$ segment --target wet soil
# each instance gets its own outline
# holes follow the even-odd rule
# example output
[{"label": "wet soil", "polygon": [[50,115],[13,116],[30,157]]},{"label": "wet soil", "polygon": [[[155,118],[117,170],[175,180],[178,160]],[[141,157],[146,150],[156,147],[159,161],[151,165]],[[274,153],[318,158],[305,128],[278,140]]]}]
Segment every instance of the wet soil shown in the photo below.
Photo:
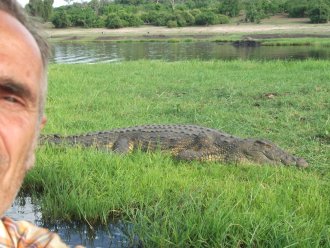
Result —
[{"label": "wet soil", "polygon": [[166,35],[162,34],[154,35],[150,35],[146,34],[148,35],[132,36],[106,36],[99,36],[94,40],[101,41],[121,40],[128,40],[126,39],[135,40],[158,40],[177,39],[206,39],[211,38],[216,36],[211,34],[207,35],[205,34],[179,35]]}]

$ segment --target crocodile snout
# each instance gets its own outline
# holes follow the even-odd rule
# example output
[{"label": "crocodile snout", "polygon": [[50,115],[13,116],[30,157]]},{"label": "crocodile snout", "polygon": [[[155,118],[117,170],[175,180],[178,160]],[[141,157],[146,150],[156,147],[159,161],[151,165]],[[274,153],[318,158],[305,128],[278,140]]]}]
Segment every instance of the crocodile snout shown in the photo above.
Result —
[{"label": "crocodile snout", "polygon": [[304,159],[302,158],[297,158],[296,161],[296,166],[301,168],[305,168],[309,166],[308,162]]}]

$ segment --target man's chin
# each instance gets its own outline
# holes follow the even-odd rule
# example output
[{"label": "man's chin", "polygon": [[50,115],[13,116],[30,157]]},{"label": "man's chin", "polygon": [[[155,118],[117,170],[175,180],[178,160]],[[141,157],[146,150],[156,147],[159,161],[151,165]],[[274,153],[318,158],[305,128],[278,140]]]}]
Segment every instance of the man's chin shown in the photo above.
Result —
[{"label": "man's chin", "polygon": [[11,206],[11,205],[15,198],[17,194],[16,194],[13,196],[9,196],[9,194],[4,194],[2,191],[0,194],[1,203],[0,204],[0,218],[2,218],[5,213]]},{"label": "man's chin", "polygon": [[6,187],[0,186],[0,217],[2,217],[5,213],[11,206],[15,199],[20,189],[24,178],[26,173],[21,173],[23,174],[19,176],[21,177],[15,179],[9,187]]}]

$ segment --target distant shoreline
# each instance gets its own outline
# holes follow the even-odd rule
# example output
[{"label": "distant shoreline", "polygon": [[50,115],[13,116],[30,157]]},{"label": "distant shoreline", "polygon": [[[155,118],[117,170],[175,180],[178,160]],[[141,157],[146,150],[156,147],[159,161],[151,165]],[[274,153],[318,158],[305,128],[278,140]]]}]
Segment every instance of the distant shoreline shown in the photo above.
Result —
[{"label": "distant shoreline", "polygon": [[228,39],[239,39],[247,35],[259,35],[258,39],[262,39],[261,34],[270,34],[267,38],[300,38],[305,37],[330,38],[330,23],[324,24],[310,24],[306,18],[295,19],[280,17],[275,17],[265,20],[260,24],[243,23],[237,24],[235,23],[231,24],[207,26],[197,26],[177,28],[171,28],[145,25],[140,27],[132,27],[117,29],[95,28],[90,29],[82,28],[73,28],[61,29],[49,28],[45,30],[50,41],[99,41],[124,40],[173,39],[186,39],[184,38],[201,39],[219,38]]}]

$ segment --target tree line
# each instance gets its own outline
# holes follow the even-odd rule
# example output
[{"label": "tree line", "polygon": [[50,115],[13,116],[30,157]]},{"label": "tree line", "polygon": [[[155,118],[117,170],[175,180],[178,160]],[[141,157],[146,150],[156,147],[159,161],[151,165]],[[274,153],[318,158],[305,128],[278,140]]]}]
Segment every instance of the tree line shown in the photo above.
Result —
[{"label": "tree line", "polygon": [[230,18],[239,17],[237,22],[253,22],[258,23],[263,19],[279,13],[287,13],[289,17],[309,17],[312,23],[325,23],[329,21],[330,13],[330,0],[92,0],[88,2],[76,3],[71,4],[72,0],[66,0],[68,5],[56,8],[52,8],[53,0],[29,0],[29,3],[24,7],[30,15],[39,17],[46,21],[51,21],[56,28],[77,27],[81,27],[90,28],[97,27],[118,28],[148,24],[159,26],[178,27],[198,25],[209,25],[230,23]]}]

